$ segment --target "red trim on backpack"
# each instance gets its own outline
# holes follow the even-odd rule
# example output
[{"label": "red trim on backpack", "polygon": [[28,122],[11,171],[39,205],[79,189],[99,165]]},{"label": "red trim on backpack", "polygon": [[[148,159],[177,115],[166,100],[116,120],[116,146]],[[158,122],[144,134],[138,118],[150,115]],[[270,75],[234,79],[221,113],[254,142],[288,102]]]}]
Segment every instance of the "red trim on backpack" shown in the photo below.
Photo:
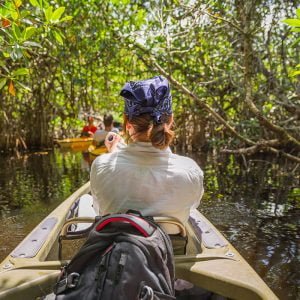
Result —
[{"label": "red trim on backpack", "polygon": [[[110,223],[114,222],[118,222],[129,223],[134,227],[145,237],[149,237],[149,234],[139,225],[132,220],[122,217],[112,217],[110,218],[109,218],[100,223],[96,228],[97,231],[99,231],[104,228],[104,227]],[[142,220],[144,221],[143,218]]]}]

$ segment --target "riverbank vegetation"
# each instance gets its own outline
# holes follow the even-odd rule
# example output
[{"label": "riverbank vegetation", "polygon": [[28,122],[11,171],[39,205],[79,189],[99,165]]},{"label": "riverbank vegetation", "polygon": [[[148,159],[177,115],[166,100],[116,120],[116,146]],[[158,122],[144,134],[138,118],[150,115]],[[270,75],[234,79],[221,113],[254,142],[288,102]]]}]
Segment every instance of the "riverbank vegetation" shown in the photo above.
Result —
[{"label": "riverbank vegetation", "polygon": [[[52,147],[54,137],[74,136],[82,124],[80,117],[86,113],[100,115],[108,111],[121,114],[123,104],[118,93],[125,81],[161,74],[168,78],[172,85],[177,135],[176,144],[180,149],[199,151],[211,150],[248,155],[264,151],[299,163],[300,137],[300,124],[299,77],[297,70],[299,59],[298,24],[300,16],[296,1],[265,0],[191,1],[131,1],[61,0],[48,2],[44,0],[7,0],[0,8],[0,46],[2,50],[0,56],[0,86],[1,90],[0,115],[0,150]],[[284,24],[283,19],[295,19]]]}]

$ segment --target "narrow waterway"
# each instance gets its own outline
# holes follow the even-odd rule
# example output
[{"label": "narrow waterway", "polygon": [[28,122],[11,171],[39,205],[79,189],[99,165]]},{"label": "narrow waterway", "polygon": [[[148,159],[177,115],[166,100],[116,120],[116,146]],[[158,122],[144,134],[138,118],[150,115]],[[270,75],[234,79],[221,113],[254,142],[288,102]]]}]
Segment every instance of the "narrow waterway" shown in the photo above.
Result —
[{"label": "narrow waterway", "polygon": [[[274,158],[262,157],[250,160],[241,159],[235,160],[233,156],[216,158],[210,157],[202,157],[193,155],[205,172],[205,194],[201,203],[200,209],[228,239],[254,268],[278,296],[282,300],[289,299],[293,300],[300,299],[299,289],[300,283],[300,255],[299,251],[300,243],[300,166],[289,164],[282,161],[279,165]],[[68,196],[89,179],[89,165],[80,152],[62,152],[57,149],[53,151],[30,153],[19,157],[0,155],[0,260],[4,259],[31,230],[60,203]]]}]

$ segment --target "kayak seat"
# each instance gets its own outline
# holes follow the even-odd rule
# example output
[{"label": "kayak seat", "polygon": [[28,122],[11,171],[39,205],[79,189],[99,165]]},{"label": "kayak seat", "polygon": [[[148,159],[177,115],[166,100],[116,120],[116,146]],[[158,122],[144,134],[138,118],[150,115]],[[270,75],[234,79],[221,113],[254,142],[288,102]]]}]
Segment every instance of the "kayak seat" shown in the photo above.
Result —
[{"label": "kayak seat", "polygon": [[[93,207],[93,199],[91,195],[89,194],[84,194],[73,204],[67,217],[67,221],[75,217],[78,218],[86,218],[95,219],[96,215],[96,213]],[[80,222],[76,222],[70,227],[71,231],[81,231],[90,227],[91,225],[91,221],[89,221],[89,223]],[[94,222],[93,220],[92,223]]]},{"label": "kayak seat", "polygon": [[161,216],[157,217],[154,217],[154,221],[158,224],[170,235],[180,235],[184,237],[187,236],[186,229],[184,225],[179,221],[176,219],[170,217],[166,217]]},{"label": "kayak seat", "polygon": [[173,248],[174,255],[182,255],[186,254],[186,249],[188,238],[187,240],[187,235],[185,226],[179,221],[176,219],[168,217],[163,217],[159,216],[161,217],[154,217],[154,221],[161,226],[161,227],[169,236],[171,240]]},{"label": "kayak seat", "polygon": [[[92,227],[97,217],[95,211],[93,207],[93,197],[89,194],[84,194],[73,204],[68,215],[67,214],[67,219],[61,230],[59,241],[60,246],[59,249],[59,256],[61,259],[62,253],[62,240],[73,240],[80,239],[84,241]],[[158,217],[154,217],[154,221],[161,226],[162,229],[169,235],[172,242],[174,254],[177,255],[182,255],[186,253],[187,237],[186,228],[181,222],[174,218],[161,216],[156,216]]]},{"label": "kayak seat", "polygon": [[[96,214],[93,205],[93,197],[89,194],[84,194],[76,201],[71,209],[72,213],[68,215],[67,219],[70,219],[75,216],[81,218],[81,217],[85,218],[87,217],[91,218],[95,218]],[[159,224],[169,235],[178,235],[186,237],[186,230],[184,226],[181,222],[176,219],[169,217],[164,217],[158,216],[160,217],[154,217],[155,222]],[[90,226],[90,224],[85,224],[80,222],[76,227],[76,231],[80,231]]]},{"label": "kayak seat", "polygon": [[[67,220],[64,224],[61,230],[59,240],[59,258],[62,259],[62,242],[65,240],[76,240],[81,239],[82,243],[88,235],[94,224],[97,218],[97,217],[88,216],[86,217],[80,216],[82,217],[74,217]],[[154,221],[161,226],[161,227],[169,236],[171,240],[173,248],[174,255],[184,255],[186,252],[187,238],[187,234],[184,225],[177,220],[172,218],[166,217],[154,217]]]}]

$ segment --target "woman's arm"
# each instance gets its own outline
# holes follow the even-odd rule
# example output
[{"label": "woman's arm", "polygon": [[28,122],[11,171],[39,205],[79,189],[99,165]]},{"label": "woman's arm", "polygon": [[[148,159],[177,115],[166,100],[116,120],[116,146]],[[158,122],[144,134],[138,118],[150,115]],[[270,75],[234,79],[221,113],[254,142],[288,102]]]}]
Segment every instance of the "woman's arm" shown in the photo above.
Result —
[{"label": "woman's arm", "polygon": [[106,137],[105,140],[105,145],[110,153],[117,151],[121,148],[125,146],[127,146],[126,145],[122,137],[118,134],[114,132],[109,132]]}]

